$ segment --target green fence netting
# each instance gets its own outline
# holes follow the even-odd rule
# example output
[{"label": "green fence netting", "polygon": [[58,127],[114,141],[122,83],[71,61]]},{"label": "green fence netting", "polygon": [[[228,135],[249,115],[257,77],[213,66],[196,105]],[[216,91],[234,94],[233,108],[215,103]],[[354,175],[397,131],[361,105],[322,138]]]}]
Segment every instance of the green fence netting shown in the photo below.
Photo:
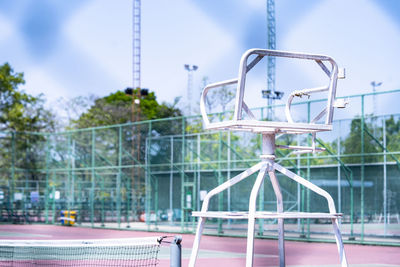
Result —
[{"label": "green fence netting", "polygon": [[[190,216],[191,210],[199,210],[205,193],[259,161],[261,139],[258,134],[225,132],[204,132],[200,116],[191,116],[54,133],[0,132],[0,221],[7,223],[42,223],[59,224],[61,211],[77,211],[75,225],[171,231],[194,231],[196,220]],[[400,242],[400,118],[397,106],[386,110],[383,104],[379,114],[372,114],[371,105],[373,97],[379,97],[379,103],[400,97],[398,90],[375,95],[369,94],[350,97],[351,105],[350,112],[338,111],[333,131],[318,136],[318,145],[327,149],[324,153],[299,155],[291,154],[286,150],[277,150],[277,161],[291,170],[327,190],[334,198],[338,211],[344,214],[341,222],[344,235],[359,242]],[[278,174],[285,202],[285,210],[302,211],[327,211],[327,206],[323,199],[284,177]],[[247,210],[248,199],[255,177],[253,175],[211,201],[210,206],[213,210]],[[288,220],[285,225],[290,238],[319,238],[331,232],[330,224],[323,220]],[[246,221],[209,220],[205,230],[213,234],[246,235]],[[267,178],[258,199],[258,209],[275,210],[276,205],[271,185]],[[284,135],[277,139],[278,144],[308,145],[311,139],[308,135],[292,136]],[[276,221],[259,220],[257,230],[260,236],[275,235]],[[306,121],[307,115],[319,101],[298,102],[298,119]],[[258,108],[254,112],[260,119],[267,115],[267,108]],[[215,121],[230,117],[228,113],[211,115]],[[283,107],[277,106],[274,114],[279,115]]]}]

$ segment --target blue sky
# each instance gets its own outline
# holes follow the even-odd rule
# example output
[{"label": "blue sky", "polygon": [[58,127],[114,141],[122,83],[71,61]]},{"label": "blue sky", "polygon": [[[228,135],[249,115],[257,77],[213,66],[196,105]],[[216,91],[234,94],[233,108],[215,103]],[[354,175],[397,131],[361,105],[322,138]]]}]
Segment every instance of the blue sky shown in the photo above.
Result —
[{"label": "blue sky", "polygon": [[[82,0],[59,1],[53,0],[0,0],[0,63],[9,62],[17,72],[24,72],[27,83],[23,89],[34,95],[41,93],[45,95],[50,105],[54,104],[57,98],[92,94],[103,96],[132,85],[132,1]],[[212,82],[236,77],[241,54],[250,47],[266,48],[266,23],[265,0],[174,0],[170,1],[142,1],[142,86],[155,91],[159,101],[172,102],[175,96],[186,96],[187,74],[183,67],[184,64],[197,64],[199,68],[194,75],[194,89],[200,92],[203,77],[207,76]],[[338,95],[356,94],[371,91],[370,81],[383,81],[380,90],[400,89],[400,78],[398,74],[400,67],[400,0],[310,0],[304,1],[276,0],[277,36],[277,49],[301,51],[331,55],[347,71],[347,79],[340,83]],[[285,63],[277,65],[277,89],[287,92],[296,85],[293,81],[300,77],[312,83],[314,79],[313,75],[307,68],[289,67]],[[250,101],[252,106],[261,106],[265,102],[257,91]],[[255,80],[255,88],[265,87],[265,76]]]}]

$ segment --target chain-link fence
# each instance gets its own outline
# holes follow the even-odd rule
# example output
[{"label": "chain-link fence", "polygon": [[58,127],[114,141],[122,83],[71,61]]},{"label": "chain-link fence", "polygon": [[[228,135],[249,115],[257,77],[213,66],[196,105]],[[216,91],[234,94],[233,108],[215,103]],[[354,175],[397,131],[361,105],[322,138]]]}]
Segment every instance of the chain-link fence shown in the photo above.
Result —
[{"label": "chain-link fence", "polygon": [[[76,211],[75,224],[97,227],[127,228],[170,231],[193,232],[196,221],[190,215],[191,211],[200,209],[204,195],[214,187],[241,172],[259,161],[261,138],[258,134],[230,132],[204,132],[200,116],[192,116],[76,130],[58,133],[0,132],[0,220],[9,223],[60,223],[61,211]],[[347,111],[337,110],[332,132],[318,135],[317,144],[327,150],[322,153],[297,155],[284,150],[277,149],[277,161],[330,193],[336,202],[338,211],[344,214],[341,222],[344,235],[359,242],[371,242],[400,243],[400,117],[399,106],[389,104],[400,97],[400,90],[376,94],[350,96],[351,106]],[[327,212],[327,205],[321,198],[278,173],[285,203],[285,210]],[[246,210],[251,189],[255,179],[253,175],[211,201],[210,206],[213,210]],[[287,236],[293,238],[326,238],[332,227],[326,220],[286,220]],[[246,235],[246,221],[218,220],[209,219],[205,230],[211,234]],[[275,210],[276,206],[271,183],[266,179],[258,200],[258,209]],[[321,101],[307,101],[297,103],[297,119],[305,121]],[[283,135],[276,140],[278,144],[309,145],[312,137],[305,135]],[[270,236],[276,234],[276,222],[272,220],[259,220],[257,230],[259,236]],[[259,118],[266,116],[268,108],[259,108],[252,112]],[[228,119],[231,113],[211,115],[215,120]],[[278,120],[283,106],[275,106],[274,113]],[[377,102],[380,108],[375,111]]]}]

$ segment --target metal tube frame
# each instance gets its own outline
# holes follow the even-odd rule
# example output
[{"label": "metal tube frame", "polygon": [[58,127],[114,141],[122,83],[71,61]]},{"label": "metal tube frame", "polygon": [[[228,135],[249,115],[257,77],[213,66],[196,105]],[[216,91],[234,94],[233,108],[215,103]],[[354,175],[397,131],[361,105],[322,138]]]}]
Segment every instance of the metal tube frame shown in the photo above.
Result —
[{"label": "metal tube frame", "polygon": [[[205,106],[205,102],[208,91],[211,89],[233,84],[237,84],[237,88],[233,121],[238,121],[242,120],[243,110],[250,118],[254,118],[254,116],[244,101],[244,96],[246,80],[246,74],[264,57],[275,57],[294,58],[306,60],[312,60],[316,62],[329,78],[329,83],[328,85],[315,88],[308,88],[292,92],[288,99],[285,110],[285,114],[288,122],[293,123],[290,111],[292,101],[295,96],[309,95],[313,93],[328,91],[327,106],[311,121],[315,122],[319,120],[325,115],[324,125],[331,125],[333,117],[333,110],[335,106],[335,101],[337,78],[344,78],[344,76],[339,76],[338,73],[339,69],[335,61],[330,57],[323,55],[308,54],[264,49],[250,49],[244,53],[240,61],[238,78],[210,84],[205,87],[201,96],[200,103],[200,109],[203,119],[206,128],[211,128],[218,125],[218,123],[210,123],[207,114]],[[323,62],[329,62],[331,65],[331,70],[328,69]],[[257,56],[249,63],[247,63],[252,54]]]},{"label": "metal tube frame", "polygon": [[[252,167],[213,189],[206,196],[203,202],[201,212],[193,212],[193,216],[200,217],[198,222],[196,234],[190,259],[189,267],[194,267],[195,265],[205,221],[207,217],[221,218],[231,219],[236,217],[238,219],[248,219],[247,247],[246,258],[246,267],[253,267],[254,241],[254,227],[256,218],[264,218],[261,212],[256,212],[256,201],[261,186],[267,173],[268,173],[276,197],[277,207],[277,212],[273,214],[269,213],[268,218],[274,218],[278,219],[278,243],[280,258],[280,267],[285,267],[284,226],[284,218],[330,218],[332,222],[333,228],[338,249],[340,262],[342,267],[348,266],[341,235],[339,228],[338,219],[341,215],[336,213],[334,201],[330,194],[324,190],[298,175],[292,172],[275,162],[275,134],[263,134],[263,155],[261,155],[261,161]],[[289,214],[284,212],[283,207],[283,199],[279,184],[275,174],[275,170],[286,176],[310,190],[325,198],[328,204],[329,212],[326,214],[305,212],[293,213]],[[214,196],[218,195],[229,188],[257,172],[259,172],[251,192],[249,202],[249,209],[248,213],[210,212],[208,210],[210,199]]]},{"label": "metal tube frame", "polygon": [[[329,193],[310,182],[310,155],[307,156],[307,180],[283,167],[275,161],[275,134],[280,132],[292,134],[299,133],[312,133],[312,141],[308,138],[308,145],[312,142],[312,146],[307,148],[297,147],[299,153],[315,152],[316,132],[331,130],[334,107],[345,107],[345,103],[335,103],[337,78],[344,78],[344,74],[339,76],[336,61],[327,56],[261,49],[250,49],[244,53],[240,61],[238,78],[208,85],[204,88],[200,101],[200,109],[206,129],[222,129],[234,131],[252,131],[262,134],[262,149],[261,162],[252,167],[210,191],[205,198],[200,212],[192,212],[193,216],[199,217],[198,225],[189,264],[189,267],[194,267],[196,260],[202,233],[205,221],[207,217],[222,219],[248,219],[246,267],[253,266],[254,246],[254,231],[256,219],[273,218],[278,219],[278,243],[280,258],[280,267],[285,267],[284,226],[284,218],[327,218],[331,219],[339,254],[341,266],[346,267],[347,263],[342,238],[339,228],[338,219],[342,214],[337,214],[333,199]],[[329,85],[315,88],[308,88],[292,92],[287,101],[285,112],[287,122],[259,122],[244,101],[244,97],[247,73],[265,56],[270,57],[281,57],[302,59],[315,61],[329,78]],[[219,194],[259,170],[259,172],[250,195],[248,212],[222,212],[219,204],[217,212],[208,211],[209,199],[216,195],[221,199]],[[205,107],[205,102],[207,94],[210,89],[230,84],[237,84],[237,88],[233,120],[226,122],[210,122]],[[282,192],[275,174],[275,169],[304,187],[307,191],[307,212],[284,212]],[[328,97],[326,106],[312,121],[310,115],[310,101],[308,105],[308,123],[300,123],[294,122],[291,116],[290,109],[294,97],[298,97],[328,90]],[[276,199],[277,211],[273,213],[264,211],[262,202],[257,213],[257,198],[265,177],[268,172]],[[327,199],[329,209],[329,213],[310,213],[310,190]],[[243,112],[247,114],[249,120],[243,120]],[[331,68],[327,68],[323,62],[330,62]],[[316,123],[325,116],[324,124]],[[310,231],[309,219],[308,224],[308,238]],[[250,56],[254,56],[249,63]],[[217,162],[220,164],[220,157]]]}]

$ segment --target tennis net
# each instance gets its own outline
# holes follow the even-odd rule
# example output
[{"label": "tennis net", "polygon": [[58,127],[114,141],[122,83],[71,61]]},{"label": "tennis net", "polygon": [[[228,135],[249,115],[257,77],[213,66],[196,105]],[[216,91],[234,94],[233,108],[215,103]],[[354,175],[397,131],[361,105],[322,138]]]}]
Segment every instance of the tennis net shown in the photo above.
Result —
[{"label": "tennis net", "polygon": [[96,266],[156,266],[158,262],[158,255],[162,238],[152,237],[147,238],[100,239],[84,240],[0,240],[0,266]]}]

